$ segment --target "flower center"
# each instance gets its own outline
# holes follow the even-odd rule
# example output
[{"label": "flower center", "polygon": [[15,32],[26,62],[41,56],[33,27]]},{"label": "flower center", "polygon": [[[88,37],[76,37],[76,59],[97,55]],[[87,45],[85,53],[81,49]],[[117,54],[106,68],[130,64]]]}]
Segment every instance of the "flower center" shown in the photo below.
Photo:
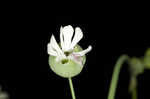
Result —
[{"label": "flower center", "polygon": [[65,52],[63,53],[67,56],[70,56],[68,55],[72,52]]},{"label": "flower center", "polygon": [[64,59],[60,62],[63,64],[64,64],[68,63],[68,59]]}]

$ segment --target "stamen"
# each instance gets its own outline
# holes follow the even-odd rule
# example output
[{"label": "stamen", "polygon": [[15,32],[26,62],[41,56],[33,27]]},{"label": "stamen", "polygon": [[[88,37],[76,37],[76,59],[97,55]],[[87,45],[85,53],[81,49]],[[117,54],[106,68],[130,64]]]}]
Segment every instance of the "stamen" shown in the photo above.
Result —
[{"label": "stamen", "polygon": [[64,52],[65,55],[68,56],[73,52]]}]

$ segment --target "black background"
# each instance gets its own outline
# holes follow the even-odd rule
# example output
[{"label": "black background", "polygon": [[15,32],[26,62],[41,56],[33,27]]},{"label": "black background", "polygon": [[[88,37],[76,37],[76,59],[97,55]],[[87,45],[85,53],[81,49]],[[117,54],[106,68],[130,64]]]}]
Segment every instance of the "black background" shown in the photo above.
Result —
[{"label": "black background", "polygon": [[[36,10],[38,14],[34,14],[35,10],[26,11],[26,9],[22,10],[18,10],[19,8],[14,9],[10,9],[3,14],[2,22],[2,27],[1,46],[2,44],[1,53],[0,83],[3,87],[3,89],[9,93],[11,99],[30,99],[32,95],[34,99],[36,97],[43,99],[71,99],[70,88],[69,90],[68,80],[60,77],[53,73],[50,69],[48,63],[47,45],[49,42],[51,36],[53,33],[58,42],[59,40],[59,32],[60,26],[72,25],[74,28],[79,27],[83,30],[84,36],[82,40],[79,43],[84,49],[88,47],[88,45],[92,45],[93,48],[92,51],[87,54],[87,60],[84,68],[82,72],[77,76],[73,78],[74,85],[77,99],[93,99],[97,98],[106,99],[107,97],[110,82],[114,66],[119,56],[123,54],[127,54],[132,57],[133,56],[139,57],[143,56],[145,51],[149,46],[149,16],[146,10],[147,8],[143,9],[135,7],[129,8],[129,6],[120,7],[112,6],[99,7],[91,9],[93,7],[89,5],[87,10],[84,4],[79,11],[76,7],[76,11],[69,11],[69,5],[65,8],[59,8],[58,12],[56,9],[57,6],[53,7],[53,11],[57,13],[53,14],[49,7]],[[129,74],[127,64],[125,64],[121,71],[115,99],[130,99],[130,96],[128,92],[128,87],[130,75]],[[149,85],[150,81],[149,79],[150,71],[146,70],[144,74],[140,75],[138,78],[139,83],[138,90],[139,99],[149,99]],[[41,39],[40,40],[40,66],[37,57],[38,50],[37,43],[38,42],[37,38]]]}]

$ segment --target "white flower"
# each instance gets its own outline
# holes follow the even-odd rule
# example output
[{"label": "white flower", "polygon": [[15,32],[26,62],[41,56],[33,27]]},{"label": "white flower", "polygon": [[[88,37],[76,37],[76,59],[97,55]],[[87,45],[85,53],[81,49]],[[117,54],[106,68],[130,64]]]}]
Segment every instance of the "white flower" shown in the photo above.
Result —
[{"label": "white flower", "polygon": [[60,28],[60,47],[56,41],[54,36],[52,34],[50,41],[50,43],[48,45],[48,54],[56,57],[56,60],[57,62],[62,60],[65,59],[70,59],[80,64],[82,64],[82,59],[81,57],[85,55],[87,52],[91,51],[92,47],[90,46],[86,49],[82,51],[78,52],[75,52],[74,50],[77,45],[78,42],[83,38],[83,34],[81,29],[78,27],[75,28],[75,33],[73,27],[70,25],[63,27]]}]

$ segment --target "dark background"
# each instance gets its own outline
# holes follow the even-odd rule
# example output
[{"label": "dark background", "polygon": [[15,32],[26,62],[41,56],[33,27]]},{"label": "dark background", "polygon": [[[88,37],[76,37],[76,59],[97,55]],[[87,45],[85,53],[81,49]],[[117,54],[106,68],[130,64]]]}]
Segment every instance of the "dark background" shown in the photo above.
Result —
[{"label": "dark background", "polygon": [[[77,76],[73,78],[74,85],[77,99],[92,99],[99,98],[106,99],[107,97],[110,82],[114,66],[119,56],[123,54],[128,54],[130,57],[135,56],[139,57],[143,56],[145,51],[149,47],[149,15],[146,9],[148,8],[143,9],[135,7],[129,8],[129,6],[120,7],[112,6],[99,7],[98,5],[96,9],[92,9],[89,5],[87,10],[84,4],[79,10],[71,11],[67,10],[71,7],[61,8],[57,11],[56,10],[57,6],[53,7],[53,9],[49,8],[41,8],[37,10],[37,14],[34,14],[35,10],[26,11],[26,9],[22,10],[17,10],[20,8],[12,9],[8,9],[3,16],[2,20],[1,51],[0,82],[3,88],[3,90],[8,92],[10,96],[10,99],[29,99],[32,95],[33,99],[36,97],[43,99],[71,99],[70,88],[69,90],[68,80],[60,77],[53,73],[50,69],[48,63],[47,45],[49,42],[51,36],[53,33],[58,42],[59,40],[59,32],[60,26],[71,25],[75,28],[75,27],[79,27],[83,30],[84,36],[82,40],[79,43],[84,49],[88,47],[88,45],[92,45],[93,48],[92,51],[87,54],[87,60],[84,68],[82,72]],[[130,99],[130,96],[128,92],[129,74],[127,64],[125,64],[121,72],[117,89],[116,98],[114,99]],[[149,99],[149,85],[150,81],[149,79],[150,71],[146,70],[144,74],[140,75],[138,78],[139,84],[138,89],[139,95],[139,99]],[[40,66],[37,58],[38,48],[37,46],[38,38],[40,39]],[[55,14],[50,11],[54,10]]]}]

